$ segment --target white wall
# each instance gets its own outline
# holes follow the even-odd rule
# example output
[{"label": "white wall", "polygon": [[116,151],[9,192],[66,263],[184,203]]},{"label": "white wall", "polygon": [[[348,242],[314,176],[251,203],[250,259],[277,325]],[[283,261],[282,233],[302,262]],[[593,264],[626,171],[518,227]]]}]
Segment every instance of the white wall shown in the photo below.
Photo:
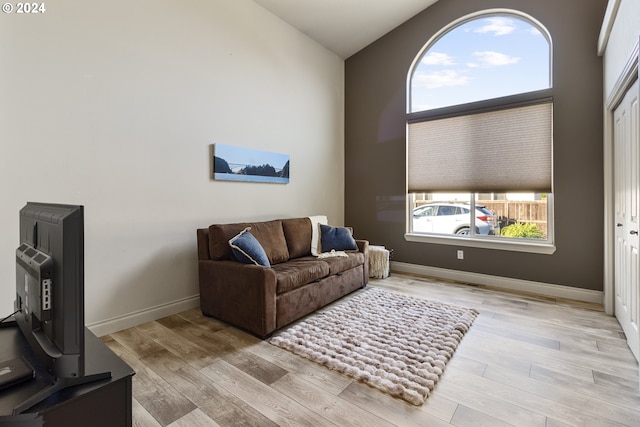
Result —
[{"label": "white wall", "polygon": [[[128,0],[90,1],[58,0],[45,3],[47,11],[40,15],[1,14],[0,19],[0,180],[2,188],[0,219],[0,316],[12,312],[15,283],[15,249],[18,244],[18,212],[27,200],[85,205],[85,293],[86,323],[104,333],[197,303],[196,229],[214,223],[326,214],[334,225],[342,225],[344,208],[343,61],[252,1],[208,0]],[[289,154],[291,159],[291,180],[289,185],[217,182],[210,179],[210,144],[217,142]]]},{"label": "white wall", "polygon": [[619,2],[619,8],[615,16],[604,55],[604,64],[605,86],[604,91],[605,101],[612,91],[630,57],[631,54],[640,37],[640,1],[636,0],[609,0],[610,6]]}]

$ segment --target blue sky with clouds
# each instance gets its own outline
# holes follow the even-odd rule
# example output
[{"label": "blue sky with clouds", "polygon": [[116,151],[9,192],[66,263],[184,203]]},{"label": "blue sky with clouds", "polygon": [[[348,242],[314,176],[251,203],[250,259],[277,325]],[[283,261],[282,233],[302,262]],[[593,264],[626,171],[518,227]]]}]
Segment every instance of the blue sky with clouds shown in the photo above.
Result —
[{"label": "blue sky with clouds", "polygon": [[497,15],[469,21],[444,34],[433,44],[427,50],[416,67],[411,82],[411,112],[420,111],[548,88],[551,84],[549,72],[550,51],[549,42],[537,28],[525,20],[512,16]]}]

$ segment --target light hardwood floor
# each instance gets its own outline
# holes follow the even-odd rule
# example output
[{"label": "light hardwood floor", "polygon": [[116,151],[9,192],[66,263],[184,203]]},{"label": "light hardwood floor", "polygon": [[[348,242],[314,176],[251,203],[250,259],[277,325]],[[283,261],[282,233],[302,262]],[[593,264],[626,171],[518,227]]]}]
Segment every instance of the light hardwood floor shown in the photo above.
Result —
[{"label": "light hardwood floor", "polygon": [[627,346],[619,324],[596,305],[504,291],[394,273],[387,279],[370,281],[370,285],[418,297],[434,299],[478,309],[481,313],[462,341],[435,390],[423,406],[417,407],[378,391],[203,315],[195,309],[103,337],[103,341],[137,371],[133,381],[133,417],[135,426],[329,426],[539,426],[640,426],[640,397],[637,364]]}]

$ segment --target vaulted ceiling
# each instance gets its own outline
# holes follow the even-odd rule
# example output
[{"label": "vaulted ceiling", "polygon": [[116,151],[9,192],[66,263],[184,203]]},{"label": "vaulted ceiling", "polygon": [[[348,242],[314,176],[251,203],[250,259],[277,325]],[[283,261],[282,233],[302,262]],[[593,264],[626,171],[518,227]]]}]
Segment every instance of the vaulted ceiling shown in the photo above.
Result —
[{"label": "vaulted ceiling", "polygon": [[357,52],[399,25],[431,5],[438,0],[253,0],[257,3],[341,57],[345,59]]}]

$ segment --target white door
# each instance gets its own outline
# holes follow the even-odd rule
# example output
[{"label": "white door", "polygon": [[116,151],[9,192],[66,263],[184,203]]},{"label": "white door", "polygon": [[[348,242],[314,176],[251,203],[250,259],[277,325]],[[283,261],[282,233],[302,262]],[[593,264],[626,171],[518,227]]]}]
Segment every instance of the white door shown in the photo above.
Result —
[{"label": "white door", "polygon": [[638,101],[639,91],[637,79],[614,112],[614,181],[615,191],[614,195],[616,228],[615,237],[615,314],[626,335],[628,344],[636,358],[640,361],[640,332],[639,328],[640,306],[640,241],[639,236],[640,192],[640,176],[639,171],[640,157],[640,127]]}]

